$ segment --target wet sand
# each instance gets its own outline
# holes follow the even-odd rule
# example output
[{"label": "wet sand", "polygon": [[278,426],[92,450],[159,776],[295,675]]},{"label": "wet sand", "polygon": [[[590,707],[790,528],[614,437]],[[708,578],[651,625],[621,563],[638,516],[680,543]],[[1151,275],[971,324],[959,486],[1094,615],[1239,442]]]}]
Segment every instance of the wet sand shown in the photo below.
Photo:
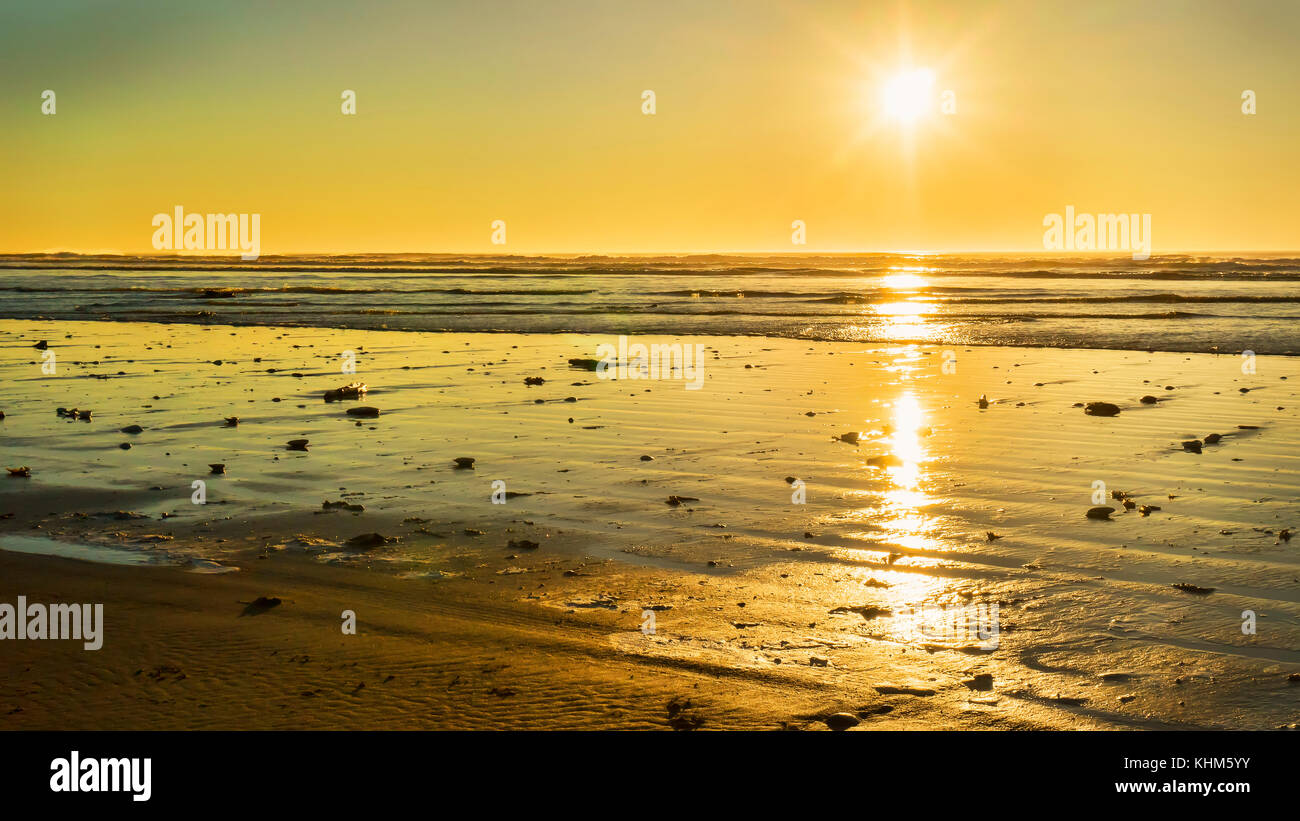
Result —
[{"label": "wet sand", "polygon": [[[732,337],[637,338],[706,346],[704,388],[687,391],[685,380],[602,380],[566,360],[594,356],[605,336],[476,334],[0,321],[4,466],[30,466],[31,477],[0,479],[0,601],[104,601],[105,649],[88,653],[72,642],[3,642],[7,668],[22,671],[0,685],[0,728],[505,727],[826,727],[826,716],[849,711],[863,728],[1034,727],[1286,727],[1300,715],[1300,569],[1294,531],[1300,488],[1295,359],[1259,356],[1250,375],[1237,355],[871,345]],[[998,604],[996,648],[918,629],[918,608]],[[357,380],[371,387],[363,400],[324,403],[323,392]],[[1086,518],[1101,481],[1112,520]],[[345,540],[372,532],[397,540],[362,551]],[[284,603],[258,615],[242,615],[256,596],[279,596]],[[1118,417],[1087,416],[1078,402],[1115,402]],[[57,373],[41,374],[40,339],[56,352]],[[1224,438],[1191,454],[1180,443],[1214,433]],[[93,409],[89,422],[56,416],[56,407]],[[340,613],[357,611],[358,635],[341,634]],[[1127,511],[1111,490],[1159,510]],[[340,352],[356,351],[357,373],[342,373]],[[1242,634],[1244,610],[1257,613],[1257,634]],[[377,419],[346,414],[359,405],[380,408]],[[205,482],[205,504],[193,504],[194,481]]]}]

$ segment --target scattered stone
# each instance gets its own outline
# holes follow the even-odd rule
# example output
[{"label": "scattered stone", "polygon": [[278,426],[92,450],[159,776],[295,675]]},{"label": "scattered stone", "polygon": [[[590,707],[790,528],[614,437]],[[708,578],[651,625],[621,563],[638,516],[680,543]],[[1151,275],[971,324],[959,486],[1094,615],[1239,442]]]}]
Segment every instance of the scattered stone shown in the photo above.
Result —
[{"label": "scattered stone", "polygon": [[829,612],[833,614],[854,613],[867,620],[882,617],[890,617],[892,612],[886,609],[868,605],[861,606],[842,606],[834,608]]},{"label": "scattered stone", "polygon": [[1155,404],[1159,401],[1155,396],[1151,395],[1145,395],[1141,397],[1140,402],[1143,404]]},{"label": "scattered stone", "polygon": [[537,376],[525,377],[524,384],[528,386],[538,386],[544,384],[545,380],[543,377]]},{"label": "scattered stone", "polygon": [[472,457],[457,457],[453,460],[457,469],[473,469],[476,460]]},{"label": "scattered stone", "polygon": [[700,501],[698,498],[685,496],[670,495],[666,501],[669,506],[677,507],[686,502],[696,502]]},{"label": "scattered stone", "polygon": [[837,436],[835,440],[850,444],[858,445],[860,440],[860,432],[850,431]]},{"label": "scattered stone", "polygon": [[389,543],[397,541],[397,538],[387,538],[378,533],[373,532],[358,535],[351,538],[344,542],[343,546],[351,550],[367,550],[383,546]]},{"label": "scattered stone", "polygon": [[508,543],[508,549],[535,550],[539,548],[540,544],[537,542],[525,539],[519,540],[510,540]]},{"label": "scattered stone", "polygon": [[1084,412],[1088,415],[1110,417],[1117,416],[1120,412],[1120,408],[1115,404],[1104,402],[1090,402],[1085,405]]},{"label": "scattered stone", "polygon": [[964,681],[961,683],[969,689],[977,691],[989,691],[993,689],[993,674],[985,673],[975,675],[970,679]]},{"label": "scattered stone", "polygon": [[1138,508],[1140,515],[1144,517],[1149,516],[1151,512],[1162,510],[1159,506],[1149,505],[1140,505]]},{"label": "scattered stone", "polygon": [[573,367],[595,372],[601,360],[584,358],[569,358],[568,364]]},{"label": "scattered stone", "polygon": [[370,418],[376,418],[380,416],[380,408],[369,406],[359,406],[347,409],[346,414],[352,416]]},{"label": "scattered stone", "polygon": [[133,424],[120,429],[120,432],[131,434],[140,434],[144,429],[137,424]]},{"label": "scattered stone", "polygon": [[1216,444],[1220,442],[1222,438],[1221,434],[1213,433],[1204,437],[1203,443],[1208,445],[1212,444]]},{"label": "scattered stone", "polygon": [[648,455],[640,455],[640,461],[653,461],[655,457]]},{"label": "scattered stone", "polygon": [[861,723],[859,718],[850,713],[840,712],[829,716],[824,719],[827,726],[834,731],[844,731]]},{"label": "scattered stone", "polygon": [[211,473],[220,475],[225,473],[225,465],[222,463],[213,463],[209,465]]},{"label": "scattered stone", "polygon": [[246,605],[245,614],[254,614],[267,611],[282,604],[282,599],[274,596],[260,596]]},{"label": "scattered stone", "polygon": [[1116,509],[1106,506],[1097,506],[1089,509],[1086,514],[1087,518],[1098,520],[1109,520],[1111,515]]},{"label": "scattered stone", "polygon": [[323,501],[322,505],[322,509],[326,510],[341,509],[356,512],[363,512],[365,509],[363,505],[340,500],[335,502]]},{"label": "scattered stone", "polygon": [[1002,536],[992,531],[986,531],[986,537],[987,541],[992,542],[1002,538]]},{"label": "scattered stone", "polygon": [[1202,453],[1202,442],[1199,440],[1188,440],[1181,443],[1184,451],[1198,454]]},{"label": "scattered stone", "polygon": [[287,444],[287,449],[298,451],[307,451],[308,449],[309,439],[292,439]]},{"label": "scattered stone", "polygon": [[128,442],[124,442],[119,445],[119,449],[128,450],[132,448],[132,444]]},{"label": "scattered stone", "polygon": [[17,468],[7,468],[9,477],[12,478],[29,478],[31,475],[31,470],[28,466],[24,466]]},{"label": "scattered stone", "polygon": [[239,418],[234,416],[224,418],[226,428],[227,427],[234,427],[238,426],[239,422]]},{"label": "scattered stone", "polygon": [[1214,592],[1217,588],[1207,587],[1202,587],[1187,583],[1174,583],[1171,586],[1182,591],[1197,595],[1207,595]]},{"label": "scattered stone", "polygon": [[978,399],[977,404],[980,409],[987,409],[990,403],[986,396],[982,394]]},{"label": "scattered stone", "polygon": [[358,382],[349,384],[333,390],[327,390],[324,394],[324,402],[330,402],[339,401],[347,399],[358,399],[368,391],[367,385]]}]

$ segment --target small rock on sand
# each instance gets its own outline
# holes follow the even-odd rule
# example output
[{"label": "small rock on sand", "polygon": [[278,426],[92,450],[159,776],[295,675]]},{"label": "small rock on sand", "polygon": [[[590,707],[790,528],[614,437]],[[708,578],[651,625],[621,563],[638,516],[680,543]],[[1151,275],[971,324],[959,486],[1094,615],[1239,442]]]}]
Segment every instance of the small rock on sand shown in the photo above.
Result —
[{"label": "small rock on sand", "polygon": [[1143,404],[1156,404],[1158,401],[1156,397],[1152,395],[1145,395],[1141,397],[1140,402]]},{"label": "small rock on sand", "polygon": [[474,469],[475,458],[471,457],[456,457],[454,461],[457,469]]},{"label": "small rock on sand", "polygon": [[357,399],[368,391],[367,386],[363,383],[352,383],[336,389],[328,390],[324,393],[324,401],[331,402],[347,399]]},{"label": "small rock on sand", "polygon": [[1084,410],[1085,414],[1096,416],[1111,417],[1120,414],[1120,408],[1115,404],[1104,402],[1090,402],[1085,405]]},{"label": "small rock on sand", "polygon": [[360,406],[347,409],[346,413],[351,416],[371,418],[376,418],[380,416],[380,408],[369,406]]},{"label": "small rock on sand", "polygon": [[225,465],[221,463],[214,463],[209,465],[212,474],[225,474]]},{"label": "small rock on sand", "polygon": [[396,540],[385,537],[378,533],[365,533],[353,537],[344,542],[344,547],[353,550],[367,550],[385,545]]},{"label": "small rock on sand", "polygon": [[844,731],[861,723],[859,718],[849,713],[841,712],[829,716],[824,719],[827,726],[834,731]]},{"label": "small rock on sand", "polygon": [[1196,595],[1207,595],[1215,591],[1217,588],[1207,587],[1202,587],[1187,583],[1174,583],[1171,586],[1179,590]]},{"label": "small rock on sand", "polygon": [[1106,506],[1098,506],[1089,509],[1086,514],[1087,518],[1098,520],[1109,520],[1111,515],[1116,509]]},{"label": "small rock on sand", "polygon": [[128,426],[127,426],[120,429],[121,432],[131,434],[138,434],[143,432],[143,428],[137,424],[133,424]]},{"label": "small rock on sand", "polygon": [[308,449],[309,439],[295,439],[289,441],[286,446],[288,450],[303,451],[307,451]]}]

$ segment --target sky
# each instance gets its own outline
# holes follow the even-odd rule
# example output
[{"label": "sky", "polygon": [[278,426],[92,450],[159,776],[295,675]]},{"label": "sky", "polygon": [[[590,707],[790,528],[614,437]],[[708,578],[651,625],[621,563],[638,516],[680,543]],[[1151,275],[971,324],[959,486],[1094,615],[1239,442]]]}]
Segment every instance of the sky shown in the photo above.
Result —
[{"label": "sky", "polygon": [[[1042,251],[1045,216],[1063,212],[1151,214],[1153,252],[1293,250],[1300,246],[1300,59],[1300,3],[1134,0],[1075,2],[836,2],[812,0],[610,0],[374,2],[86,2],[9,0],[0,11],[0,252],[151,252],[155,213],[260,213],[262,254],[376,252],[616,253],[728,251]],[[889,115],[882,90],[900,71],[932,71],[930,109],[910,123]],[[356,92],[356,115],[341,113],[343,90]],[[56,114],[42,114],[42,92],[55,91]],[[492,244],[495,220],[506,222],[505,245]],[[805,224],[806,245],[791,244],[795,220]],[[1245,90],[1255,93],[1256,114],[1241,111]],[[645,90],[654,91],[655,114],[642,113]],[[945,90],[956,110],[939,110]]]}]

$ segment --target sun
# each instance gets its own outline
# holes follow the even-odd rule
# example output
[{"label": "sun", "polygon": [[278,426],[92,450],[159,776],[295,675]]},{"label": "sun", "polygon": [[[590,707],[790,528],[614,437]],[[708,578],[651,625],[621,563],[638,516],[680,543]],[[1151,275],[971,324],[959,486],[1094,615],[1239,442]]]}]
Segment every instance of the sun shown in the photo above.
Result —
[{"label": "sun", "polygon": [[882,95],[883,109],[889,117],[903,124],[911,124],[928,113],[932,108],[935,73],[926,67],[902,71],[890,78],[883,87]]}]

